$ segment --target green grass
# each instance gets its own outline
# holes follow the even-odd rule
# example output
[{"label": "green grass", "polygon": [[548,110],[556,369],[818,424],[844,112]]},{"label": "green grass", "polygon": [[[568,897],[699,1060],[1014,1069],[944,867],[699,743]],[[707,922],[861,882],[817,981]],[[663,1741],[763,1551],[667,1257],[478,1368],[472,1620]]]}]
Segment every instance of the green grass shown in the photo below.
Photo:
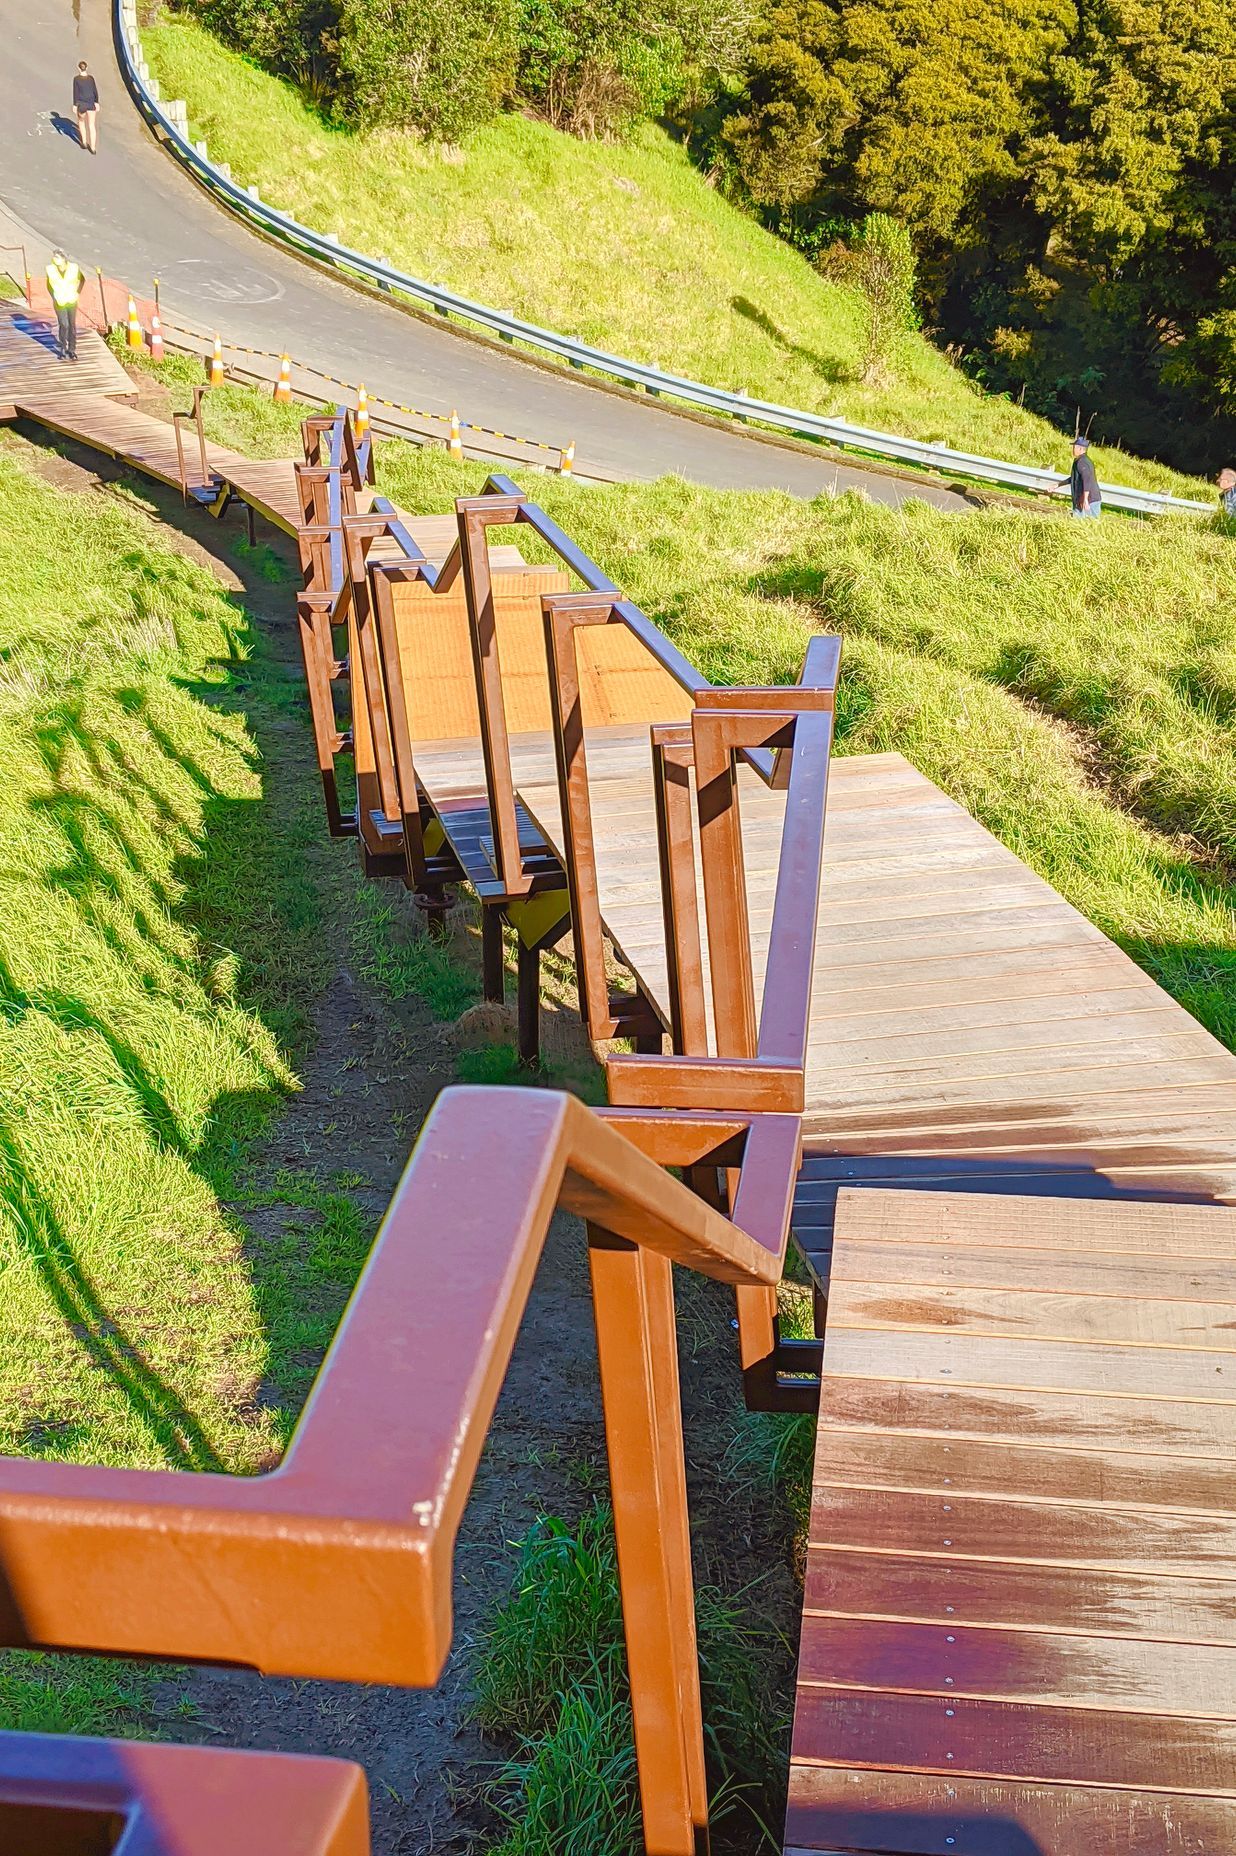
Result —
[{"label": "green grass", "polygon": [[[649,125],[624,146],[582,143],[517,114],[505,115],[472,136],[462,149],[439,149],[390,132],[362,138],[326,124],[303,97],[182,18],[146,31],[142,42],[165,95],[187,99],[192,129],[245,185],[258,183],[264,198],[318,230],[427,279],[623,355],[715,384],[871,426],[1016,461],[1067,469],[1067,441],[1044,421],[975,387],[923,338],[907,339],[892,385],[879,391],[861,385],[862,314],[855,292],[822,279],[800,255],[723,200],[665,133]],[[1200,493],[1192,479],[1110,449],[1095,450],[1101,475],[1135,485]],[[480,421],[489,415],[481,405],[460,411]]]},{"label": "green grass", "polygon": [[0,450],[0,768],[7,800],[0,821],[0,1251],[5,1290],[0,1368],[0,1448],[75,1461],[249,1469],[268,1447],[270,1419],[237,1394],[258,1380],[266,1358],[250,1272],[204,1171],[250,1143],[294,1080],[284,1043],[298,1030],[303,963],[313,972],[314,897],[281,873],[289,861],[254,830],[263,795],[258,753],[242,716],[208,700],[246,683],[250,642],[245,616],[204,570],[153,548],[139,520],[103,497],[83,500],[47,489]]},{"label": "green grass", "polygon": [[[203,422],[208,440],[244,452],[252,458],[303,458],[301,423],[315,408],[306,403],[276,404],[270,392],[226,383],[206,394],[203,400]],[[192,389],[204,381],[203,361],[186,355],[169,355],[156,364],[146,351],[129,349],[122,333],[113,331],[108,342],[117,358],[128,367],[159,380],[169,389],[171,409],[188,412],[192,405]],[[186,444],[191,447],[196,442],[191,433],[186,433]]]},{"label": "green grass", "polygon": [[[594,1498],[575,1525],[542,1514],[517,1543],[509,1593],[496,1606],[480,1632],[474,1712],[481,1725],[514,1739],[517,1751],[500,1766],[487,1791],[506,1832],[490,1856],[626,1856],[638,1841],[638,1800],[612,1517],[608,1507]],[[752,1593],[727,1596],[707,1585],[697,1592],[696,1610],[714,1825],[741,1811],[758,1825],[764,1824],[763,1792],[778,1764],[786,1714],[784,1699],[771,1696],[763,1675],[770,1646]]]},{"label": "green grass", "polygon": [[[216,1189],[252,1146],[295,1081],[291,1059],[305,1032],[304,999],[317,974],[318,901],[299,864],[296,814],[283,816],[284,843],[272,840],[260,754],[244,707],[278,712],[274,680],[255,652],[246,615],[207,572],[158,548],[147,521],[113,497],[61,494],[29,474],[7,443],[0,450],[0,974],[0,1450],[64,1461],[250,1471],[269,1460],[278,1438],[277,1414],[254,1399],[271,1357],[258,1282]],[[105,1732],[127,1720],[150,1679],[113,1662],[8,1656],[0,1665],[0,1721],[11,1726]]]}]

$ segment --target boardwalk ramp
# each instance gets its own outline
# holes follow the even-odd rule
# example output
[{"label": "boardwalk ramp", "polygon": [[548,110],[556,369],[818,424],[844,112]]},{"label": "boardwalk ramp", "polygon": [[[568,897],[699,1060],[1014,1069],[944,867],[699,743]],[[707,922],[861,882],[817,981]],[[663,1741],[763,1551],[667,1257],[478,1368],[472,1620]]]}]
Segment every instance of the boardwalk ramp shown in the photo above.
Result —
[{"label": "boardwalk ramp", "polygon": [[55,314],[48,317],[22,309],[0,308],[0,420],[17,416],[18,403],[26,398],[96,397],[110,403],[134,398],[133,384],[97,332],[85,327],[78,332],[78,361],[64,362],[58,358]]},{"label": "boardwalk ramp", "polygon": [[1236,1212],[1168,1204],[1081,1205],[1049,1198],[844,1190],[839,1198],[814,1476],[786,1845],[799,1851],[891,1851],[912,1856],[1217,1856],[1236,1847]]}]

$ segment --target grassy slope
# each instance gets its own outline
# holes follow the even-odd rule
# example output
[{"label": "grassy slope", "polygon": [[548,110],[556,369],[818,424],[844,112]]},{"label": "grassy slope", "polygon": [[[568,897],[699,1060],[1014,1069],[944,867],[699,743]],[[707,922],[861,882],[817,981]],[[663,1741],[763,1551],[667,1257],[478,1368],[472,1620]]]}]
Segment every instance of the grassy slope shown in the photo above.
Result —
[{"label": "grassy slope", "polygon": [[[1017,461],[1067,469],[1067,444],[1047,423],[976,388],[923,339],[906,341],[896,385],[878,392],[858,384],[862,315],[854,293],[822,280],[800,256],[721,199],[664,133],[649,126],[626,147],[584,144],[516,115],[506,115],[473,136],[463,150],[428,148],[391,133],[363,139],[326,126],[293,88],[270,77],[188,22],[147,30],[143,43],[166,96],[186,97],[193,129],[242,181],[313,227],[474,297],[636,359],[655,362],[704,381],[873,426]],[[1130,484],[1199,493],[1192,481],[1155,464],[1096,449],[1101,474]]]},{"label": "grassy slope", "polygon": [[[194,689],[223,683],[245,648],[244,617],[203,572],[151,551],[134,520],[102,499],[83,523],[77,499],[49,491],[0,454],[0,624],[7,663],[0,685],[5,840],[0,908],[0,1072],[7,1109],[0,1147],[5,1274],[1,1444],[71,1459],[183,1464],[219,1457],[251,1467],[271,1444],[268,1415],[238,1425],[230,1385],[253,1382],[264,1362],[248,1273],[200,1167],[208,1143],[249,1133],[291,1079],[275,1035],[238,997],[237,957],[185,918],[191,897],[198,901],[205,840],[261,800],[254,747],[240,718],[210,712]],[[213,895],[206,913],[226,913],[232,899]],[[195,1414],[192,1427],[169,1415],[180,1404]]]},{"label": "grassy slope", "polygon": [[[288,1357],[325,1339],[350,1282],[322,1287],[312,1259],[347,1224],[346,1205],[320,1202],[321,1224],[291,1285],[282,1281],[286,1260],[246,1256],[240,1228],[220,1200],[236,1194],[245,1154],[295,1080],[289,1064],[305,1038],[304,1000],[321,981],[320,899],[302,851],[319,833],[312,792],[274,809],[257,735],[300,715],[300,692],[256,648],[245,612],[206,571],[159,548],[144,517],[105,495],[62,494],[32,476],[0,441],[0,869],[0,1450],[65,1460],[254,1471],[279,1451],[289,1412],[256,1392],[262,1380],[294,1403]],[[9,1656],[0,1660],[0,1725],[107,1731],[142,1697],[147,1678],[111,1662]]]}]

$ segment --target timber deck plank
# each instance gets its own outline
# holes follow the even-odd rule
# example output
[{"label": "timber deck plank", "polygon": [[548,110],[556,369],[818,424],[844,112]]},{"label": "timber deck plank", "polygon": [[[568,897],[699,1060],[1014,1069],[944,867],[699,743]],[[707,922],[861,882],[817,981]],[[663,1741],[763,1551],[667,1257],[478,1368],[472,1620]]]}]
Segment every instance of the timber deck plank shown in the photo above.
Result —
[{"label": "timber deck plank", "polygon": [[78,361],[62,363],[57,356],[56,321],[22,309],[8,308],[0,313],[0,418],[16,417],[18,402],[27,397],[56,396],[133,398],[136,389],[99,334],[81,325],[77,337]]},{"label": "timber deck plank", "polygon": [[[1222,1856],[1236,1831],[1236,1364],[1231,1317],[1236,1291],[1236,1211],[1179,1205],[1075,1204],[1045,1199],[847,1189],[839,1207],[824,1357],[786,1841],[796,1851],[870,1850],[940,1856],[1093,1856],[1095,1849]],[[1173,1263],[1182,1278],[1201,1268],[1209,1294],[1158,1294]],[[963,1279],[994,1259],[1009,1279],[989,1292]],[[933,1254],[961,1271],[960,1283],[924,1274]],[[1085,1276],[1086,1293],[1062,1286],[1070,1268]]]}]

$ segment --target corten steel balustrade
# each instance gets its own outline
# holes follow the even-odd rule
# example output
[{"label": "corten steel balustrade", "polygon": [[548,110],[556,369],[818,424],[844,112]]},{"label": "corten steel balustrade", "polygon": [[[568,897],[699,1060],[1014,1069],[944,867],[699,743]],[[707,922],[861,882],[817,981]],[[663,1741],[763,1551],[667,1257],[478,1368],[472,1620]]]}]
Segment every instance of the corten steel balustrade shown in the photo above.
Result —
[{"label": "corten steel balustrade", "polygon": [[[348,470],[348,445],[370,479],[371,452],[353,441],[349,414],[305,422],[306,463],[298,468],[304,517],[299,539],[306,585],[297,605],[319,766],[332,835],[358,835],[367,873],[402,877],[435,927],[445,915],[447,886],[467,881],[481,900],[485,997],[500,1002],[505,992],[503,922],[516,930],[521,1056],[530,1061],[538,1055],[540,954],[566,931],[565,886],[560,866],[525,815],[519,821],[523,865],[514,884],[505,883],[489,852],[490,819],[483,792],[435,810],[417,781],[411,746],[395,609],[401,587],[418,584],[426,591],[449,594],[459,579],[457,560],[436,566],[425,556],[389,502],[376,496],[360,511],[357,472]],[[345,813],[339,801],[336,763],[341,753],[351,757],[357,794],[356,811]],[[351,697],[351,727],[340,725],[332,688],[346,683]],[[475,583],[493,585],[483,548],[470,576]],[[535,570],[508,570],[507,587],[515,587]]]},{"label": "corten steel balustrade", "polygon": [[[609,604],[611,631],[622,635],[606,664],[588,666],[584,680],[593,699],[623,700],[609,719],[647,728],[668,716],[688,720],[697,693],[709,702],[712,686],[542,510],[505,478],[491,477],[482,496],[457,501],[458,538],[448,557],[435,568],[404,535],[400,549],[345,550],[354,620],[353,735],[372,764],[373,815],[391,842],[400,837],[416,883],[425,883],[419,861],[429,782],[418,781],[414,746],[406,712],[424,666],[430,681],[437,672],[431,598],[396,619],[400,589],[414,582],[436,595],[463,585],[474,686],[473,730],[479,751],[476,778],[485,789],[476,796],[489,813],[484,866],[465,870],[482,900],[489,977],[493,950],[491,903],[509,919],[518,919],[521,901],[543,889],[561,889],[564,880],[556,860],[522,808],[512,761],[512,745],[527,743],[529,727],[552,732],[555,726],[543,659],[530,679],[521,634],[515,635],[516,664],[504,666],[500,598],[489,558],[488,537],[493,530],[521,525],[533,531],[566,572]],[[637,991],[608,1030],[589,1020],[595,1036],[629,1036],[647,1052],[661,1051],[665,1029],[654,1001]],[[535,1047],[538,947],[520,935],[521,1048]],[[783,784],[782,755],[757,746],[743,751],[745,759],[773,785]],[[533,681],[543,692],[543,719],[527,691]],[[558,937],[565,923],[560,913],[540,946]],[[612,697],[624,676],[631,680],[624,699]],[[451,822],[439,806],[440,822],[451,837]],[[568,855],[565,884],[573,879]]]},{"label": "corten steel balustrade", "polygon": [[[253,1478],[0,1459],[0,1642],[7,1646],[211,1661],[293,1676],[429,1686],[439,1678],[450,1645],[453,1544],[552,1216],[562,1206],[586,1220],[645,1839],[648,1856],[697,1856],[707,1845],[707,1811],[673,1299],[673,1264],[740,1287],[775,1284],[781,1273],[801,1144],[797,1116],[587,1109],[573,1098],[543,1091],[448,1089],[430,1114],[281,1465]],[[132,1856],[363,1856],[362,1778],[347,1764],[0,1735],[0,1848],[76,1853],[119,1849]],[[735,1184],[728,1218],[665,1169],[725,1171]]]},{"label": "corten steel balustrade", "polygon": [[[811,643],[797,687],[725,689],[710,685],[548,516],[504,478],[491,478],[485,495],[457,501],[458,537],[444,563],[433,568],[404,535],[401,560],[376,559],[367,518],[345,517],[345,557],[358,669],[353,678],[354,714],[363,716],[384,820],[399,828],[410,871],[423,886],[425,804],[406,709],[420,654],[433,656],[433,600],[424,599],[415,612],[427,642],[403,644],[394,604],[399,588],[420,580],[436,595],[464,585],[492,840],[485,869],[468,873],[481,894],[486,925],[500,919],[485,906],[487,894],[509,918],[540,883],[552,889],[563,881],[557,864],[521,817],[508,723],[511,667],[504,673],[488,549],[489,531],[519,524],[529,527],[588,591],[545,594],[542,603],[549,718],[557,767],[563,855],[582,1013],[593,1040],[631,1039],[638,1055],[608,1058],[610,1098],[616,1103],[798,1112],[801,1107],[839,642],[822,636]],[[580,637],[604,627],[621,634],[628,660],[652,664],[671,678],[682,720],[649,724],[649,781],[655,782],[669,986],[668,1022],[636,976],[635,989],[618,995],[610,990],[592,834]],[[746,906],[737,771],[739,758],[787,799],[766,970],[776,975],[757,1026]],[[814,1406],[820,1342],[783,1339],[778,1333],[775,1291],[739,1297],[745,1394],[752,1405],[806,1409]],[[535,1051],[538,998],[535,957],[520,940],[520,1046]],[[695,846],[697,830],[707,957],[701,944]],[[692,782],[698,795],[696,824],[690,820]],[[660,1056],[668,1030],[674,1055]]]},{"label": "corten steel balustrade", "polygon": [[316,751],[329,827],[332,836],[358,836],[358,811],[345,813],[340,805],[336,767],[338,756],[352,753],[351,734],[339,725],[333,695],[334,684],[347,676],[347,659],[336,652],[335,633],[341,619],[346,619],[346,581],[343,546],[343,516],[356,512],[359,493],[372,482],[372,457],[369,439],[357,443],[349,414],[313,415],[301,422],[305,461],[295,467],[301,514],[298,543],[304,586],[297,600],[297,616]]},{"label": "corten steel balustrade", "polygon": [[[689,723],[653,726],[651,742],[673,1055],[610,1055],[605,1066],[610,1100],[618,1104],[798,1113],[802,1109],[828,778],[841,641],[825,635],[810,641],[798,687],[699,689]],[[648,1008],[642,995],[616,996],[609,990],[596,868],[576,646],[580,628],[625,622],[617,601],[590,593],[543,599],[554,711],[555,741],[581,1011],[595,1040],[642,1033]],[[753,750],[761,773],[785,789],[786,802],[766,967],[772,977],[756,1019],[736,758]],[[739,1290],[739,1330],[745,1397],[753,1408],[813,1410],[821,1343],[780,1336],[775,1287]],[[697,899],[702,886],[710,999]],[[709,1054],[709,1003],[714,1051]]]}]

